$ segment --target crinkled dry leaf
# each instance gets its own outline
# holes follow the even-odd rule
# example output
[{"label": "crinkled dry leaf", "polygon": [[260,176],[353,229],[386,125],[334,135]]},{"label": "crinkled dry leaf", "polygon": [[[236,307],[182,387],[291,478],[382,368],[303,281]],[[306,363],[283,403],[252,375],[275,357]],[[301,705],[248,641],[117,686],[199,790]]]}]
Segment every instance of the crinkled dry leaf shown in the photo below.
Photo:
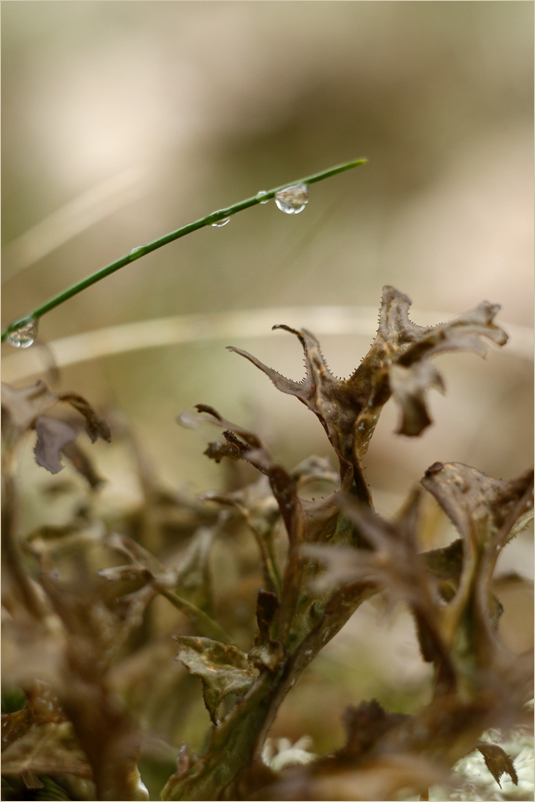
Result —
[{"label": "crinkled dry leaf", "polygon": [[18,389],[2,383],[2,419],[4,447],[11,452],[20,438],[28,429],[35,428],[37,432],[37,441],[35,449],[36,462],[54,474],[62,469],[60,454],[65,448],[74,465],[94,487],[99,481],[87,458],[82,459],[80,449],[73,449],[72,445],[78,431],[67,422],[44,415],[59,401],[67,402],[86,418],[86,431],[93,443],[99,437],[110,443],[111,437],[109,428],[105,421],[97,415],[89,403],[83,397],[73,393],[63,393],[57,394],[50,391],[45,383],[40,380],[34,386]]},{"label": "crinkled dry leaf", "polygon": [[483,756],[487,767],[501,788],[500,778],[504,773],[509,774],[513,783],[518,786],[518,777],[512,761],[505,751],[499,746],[495,744],[480,742],[477,747],[480,752]]},{"label": "crinkled dry leaf", "polygon": [[28,772],[52,774],[64,773],[91,778],[91,767],[75,739],[71,724],[67,720],[58,698],[50,685],[39,681],[33,681],[26,695],[26,706],[18,711],[2,715],[2,773],[6,775],[22,775]]},{"label": "crinkled dry leaf", "polygon": [[325,589],[331,583],[341,584],[367,583],[387,589],[407,603],[414,616],[424,659],[435,664],[437,671],[436,683],[441,692],[451,691],[455,686],[456,680],[454,667],[442,631],[442,611],[437,601],[433,580],[427,573],[417,551],[418,511],[422,491],[415,489],[394,521],[390,523],[363,505],[358,505],[351,499],[339,496],[338,503],[343,512],[373,549],[367,552],[360,549],[323,546],[306,547],[306,554],[327,564],[328,568],[325,574],[319,576],[314,583],[317,590]]},{"label": "crinkled dry leaf", "polygon": [[463,537],[469,543],[482,546],[488,544],[494,535],[502,530],[501,546],[528,523],[533,516],[533,469],[528,470],[515,479],[507,481],[490,478],[475,468],[459,463],[436,463],[428,469],[421,484],[432,494]]},{"label": "crinkled dry leaf", "polygon": [[257,678],[256,674],[250,669],[247,655],[233,645],[223,643],[206,638],[185,636],[173,636],[180,646],[178,658],[191,674],[199,676],[202,680],[205,704],[214,725],[218,725],[217,710],[222,700],[227,694],[231,693],[243,696],[249,691]]},{"label": "crinkled dry leaf", "polygon": [[375,699],[370,702],[362,702],[356,707],[349,705],[343,713],[343,721],[346,732],[346,744],[334,754],[335,759],[346,760],[353,762],[360,759],[375,746],[378,741],[390,730],[406,720],[408,716],[401,714],[387,713]]},{"label": "crinkled dry leaf", "polygon": [[100,437],[110,443],[111,440],[111,432],[106,422],[98,416],[86,399],[75,393],[64,392],[57,395],[58,400],[67,402],[85,417],[86,421],[86,432],[93,443]]},{"label": "crinkled dry leaf", "polygon": [[67,722],[60,724],[50,724],[38,726],[33,726],[22,736],[12,743],[2,754],[2,773],[8,775],[20,775],[28,771],[33,771],[40,774],[70,774],[88,779],[92,779],[92,771],[90,763],[74,737],[71,724]]},{"label": "crinkled dry leaf", "polygon": [[65,444],[62,449],[62,453],[71,463],[77,472],[84,477],[93,490],[107,481],[99,475],[88,455],[84,452],[76,442],[72,441]]},{"label": "crinkled dry leaf", "polygon": [[78,432],[74,427],[65,421],[42,415],[35,422],[35,428],[37,435],[37,439],[34,451],[36,462],[54,474],[58,473],[63,466],[60,460],[60,454],[63,449],[76,438]]},{"label": "crinkled dry leaf", "polygon": [[[297,496],[296,483],[288,473],[281,466],[274,463],[270,456],[256,435],[226,420],[215,410],[210,406],[198,404],[195,409],[209,414],[211,418],[184,412],[178,416],[178,422],[193,428],[207,422],[224,429],[223,434],[227,442],[226,444],[215,444],[216,448],[212,449],[207,455],[219,461],[220,457],[227,456],[243,459],[248,462],[268,477],[272,491],[276,499],[290,539],[290,543],[295,543],[300,539],[301,535],[298,510],[299,500]],[[227,454],[227,446],[231,448]]]},{"label": "crinkled dry leaf", "polygon": [[467,680],[473,675],[475,665],[482,671],[490,671],[492,666],[505,674],[512,668],[512,659],[499,642],[495,627],[502,607],[491,590],[492,576],[500,551],[533,515],[533,469],[510,481],[492,479],[479,471],[461,463],[435,463],[426,472],[422,484],[435,498],[461,534],[463,541],[462,573],[457,581],[452,577],[454,595],[444,611],[442,629],[445,640],[455,651],[458,665],[464,665],[463,671]]},{"label": "crinkled dry leaf", "polygon": [[427,409],[425,395],[428,389],[436,389],[443,393],[445,389],[443,379],[433,364],[427,361],[417,362],[410,367],[394,364],[390,367],[389,376],[389,382],[393,397],[401,409],[401,420],[396,433],[408,436],[419,436],[432,422]]},{"label": "crinkled dry leaf", "polygon": [[444,388],[438,371],[426,360],[443,351],[468,350],[484,355],[486,350],[479,337],[485,337],[502,346],[507,340],[507,335],[491,322],[500,307],[484,301],[475,309],[453,320],[435,327],[420,327],[408,319],[409,298],[388,285],[383,290],[378,332],[370,350],[360,365],[347,380],[337,379],[330,371],[315,337],[306,330],[297,331],[285,325],[276,326],[296,335],[304,349],[306,374],[301,382],[289,380],[245,351],[229,346],[229,350],[241,354],[263,371],[282,392],[295,396],[317,415],[341,461],[342,477],[349,463],[353,466],[358,496],[364,501],[370,501],[359,463],[366,451],[382,408],[392,394],[403,412],[399,432],[412,436],[418,435],[431,422],[423,397],[429,387]]}]

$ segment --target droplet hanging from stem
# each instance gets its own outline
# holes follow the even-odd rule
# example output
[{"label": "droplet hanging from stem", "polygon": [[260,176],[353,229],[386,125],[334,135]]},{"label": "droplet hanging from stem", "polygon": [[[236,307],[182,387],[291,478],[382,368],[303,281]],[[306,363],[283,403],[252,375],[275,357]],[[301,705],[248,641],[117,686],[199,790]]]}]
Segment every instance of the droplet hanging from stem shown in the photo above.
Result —
[{"label": "droplet hanging from stem", "polygon": [[275,200],[277,207],[286,214],[297,214],[303,211],[308,202],[308,184],[300,183],[284,189],[276,193]]}]

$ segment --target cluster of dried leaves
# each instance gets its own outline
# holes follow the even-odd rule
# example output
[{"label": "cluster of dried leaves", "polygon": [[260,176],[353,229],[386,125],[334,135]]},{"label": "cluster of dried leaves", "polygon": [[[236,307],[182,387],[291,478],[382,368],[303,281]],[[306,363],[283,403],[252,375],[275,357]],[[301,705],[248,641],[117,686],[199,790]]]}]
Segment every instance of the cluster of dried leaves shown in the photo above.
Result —
[{"label": "cluster of dried leaves", "polygon": [[[71,404],[85,416],[88,436],[109,439],[109,429],[84,400],[73,394],[52,394],[42,382],[21,391],[6,387],[2,402],[4,429],[4,602],[7,682],[25,689],[26,707],[3,715],[3,773],[9,788],[33,789],[53,781],[70,798],[145,799],[136,766],[143,742],[132,713],[137,707],[156,720],[166,705],[170,737],[198,677],[212,725],[206,752],[196,756],[186,743],[180,749],[176,770],[162,790],[162,799],[394,799],[403,788],[425,796],[430,785],[451,783],[451,769],[461,757],[478,748],[498,784],[504,772],[516,783],[514,764],[501,747],[480,740],[489,727],[509,728],[525,721],[525,704],[532,696],[532,655],[511,655],[496,632],[502,608],[491,587],[498,554],[533,515],[533,470],[510,481],[493,479],[461,463],[432,464],[393,522],[375,513],[361,464],[383,406],[392,396],[400,409],[399,433],[417,437],[431,422],[425,397],[430,388],[443,389],[442,378],[429,358],[445,351],[485,352],[484,339],[503,345],[508,337],[492,321],[499,308],[485,302],[457,319],[433,328],[417,326],[408,319],[409,299],[392,288],[384,288],[378,332],[367,356],[347,381],[331,375],[313,334],[283,327],[300,338],[307,372],[303,382],[290,381],[245,352],[235,349],[268,375],[279,390],[295,396],[317,415],[338,458],[339,478],[323,460],[311,457],[290,473],[274,461],[258,437],[204,405],[179,417],[182,424],[195,427],[206,421],[223,432],[223,441],[209,443],[207,457],[248,464],[261,474],[256,481],[227,492],[209,494],[204,503],[162,493],[145,469],[141,471],[145,500],[129,530],[119,533],[107,522],[95,521],[87,511],[63,531],[40,530],[22,538],[17,527],[18,496],[14,457],[28,429],[37,431],[36,460],[55,473],[63,453],[95,490],[100,479],[75,441],[77,428],[46,413],[60,400]],[[336,752],[301,766],[275,771],[260,759],[265,738],[281,703],[306,667],[366,599],[385,590],[403,601],[412,612],[424,662],[432,664],[435,678],[431,703],[411,716],[385,711],[375,700],[346,708],[346,744]],[[209,556],[215,537],[231,540],[243,523],[254,536],[262,579],[242,565],[242,585],[256,594],[256,621],[239,622],[212,592]],[[421,553],[418,548],[421,504],[425,492],[433,495],[460,535],[446,548]],[[187,623],[175,637],[187,677],[171,677],[168,632],[155,636],[150,604],[157,596],[166,599]],[[324,498],[304,499],[299,490],[313,478],[337,483],[334,492]],[[88,554],[94,546],[127,559],[95,570]],[[154,702],[154,673],[165,690],[165,701]],[[277,539],[281,521],[288,537],[284,556]],[[186,546],[170,550],[166,533]],[[55,576],[68,561],[68,582]],[[130,709],[118,703],[117,690],[130,702]],[[243,586],[235,585],[228,593],[239,597]],[[246,649],[241,645],[252,624]]]}]

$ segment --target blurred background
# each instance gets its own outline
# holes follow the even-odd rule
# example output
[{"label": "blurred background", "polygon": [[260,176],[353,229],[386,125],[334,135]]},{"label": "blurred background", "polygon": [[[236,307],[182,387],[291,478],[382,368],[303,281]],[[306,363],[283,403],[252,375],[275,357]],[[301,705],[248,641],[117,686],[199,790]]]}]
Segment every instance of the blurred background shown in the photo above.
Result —
[{"label": "blurred background", "polygon": [[[502,305],[497,322],[533,328],[533,4],[524,2],[12,2],[2,4],[3,325],[30,311],[56,293],[137,247],[224,206],[348,160],[366,157],[369,164],[310,187],[310,202],[301,215],[283,215],[271,201],[236,215],[224,229],[209,226],[138,260],[46,315],[39,326],[42,343],[110,326],[174,316],[299,307],[360,305],[377,311],[383,285],[391,284],[413,299],[415,323],[436,323],[475,307],[483,298]],[[299,310],[271,320],[262,333],[244,325],[231,340],[215,338],[123,352],[70,365],[61,371],[58,388],[79,392],[101,408],[122,411],[164,483],[194,493],[222,486],[223,470],[201,455],[211,433],[179,429],[176,414],[196,403],[212,404],[226,417],[258,431],[276,458],[289,469],[313,452],[323,456],[333,455],[315,417],[296,400],[278,393],[262,373],[223,346],[231,343],[252,353],[290,378],[302,378],[302,356],[299,342],[284,332],[271,332],[269,324],[303,325]],[[524,350],[493,349],[485,362],[471,353],[441,357],[437,364],[448,387],[445,397],[432,393],[431,407],[435,425],[413,441],[395,436],[396,410],[386,407],[365,463],[379,513],[391,514],[433,461],[464,461],[493,476],[508,480],[533,462],[533,372],[528,337]],[[102,494],[112,504],[127,504],[139,493],[136,476],[120,445],[97,444],[92,452],[108,482]],[[409,653],[419,660],[409,625],[376,650],[366,634],[371,627],[365,617],[352,622],[371,667],[362,694],[379,664],[397,676]],[[346,667],[354,665],[354,654],[337,638],[294,692],[303,695],[302,718],[316,694],[316,683],[342,672],[331,693],[347,701]],[[375,334],[322,334],[321,347],[334,374],[347,376],[360,362]],[[44,349],[3,346],[5,379],[20,385],[40,377],[52,382]],[[520,536],[503,557],[502,569],[532,576],[533,559],[530,534]],[[532,636],[532,596],[523,594],[517,616],[528,623],[519,635],[522,649]],[[51,478],[33,466],[28,444],[27,470],[37,483]],[[294,720],[296,738],[311,722]],[[343,703],[331,705],[337,720]]]}]

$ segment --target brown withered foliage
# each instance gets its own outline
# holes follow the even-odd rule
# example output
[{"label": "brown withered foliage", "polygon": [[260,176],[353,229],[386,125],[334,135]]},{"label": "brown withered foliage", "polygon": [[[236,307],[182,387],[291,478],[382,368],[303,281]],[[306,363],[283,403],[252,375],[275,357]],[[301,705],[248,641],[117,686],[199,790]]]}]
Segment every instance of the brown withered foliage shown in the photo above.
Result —
[{"label": "brown withered foliage", "polygon": [[[497,630],[502,607],[491,584],[498,554],[533,516],[533,469],[510,481],[493,479],[465,464],[437,462],[430,466],[397,515],[390,521],[377,514],[361,465],[383,407],[391,397],[399,407],[398,434],[417,437],[432,423],[426,396],[431,388],[443,391],[444,382],[431,359],[443,352],[470,351],[484,356],[486,341],[503,346],[508,337],[493,321],[499,307],[486,302],[451,321],[435,327],[416,326],[408,317],[409,299],[391,287],[384,288],[377,335],[366,357],[346,381],[333,376],[312,333],[278,326],[300,339],[307,373],[301,382],[287,379],[246,352],[230,347],[262,370],[280,391],[295,396],[318,417],[339,462],[335,473],[324,459],[310,457],[292,471],[277,463],[259,437],[204,404],[179,416],[181,424],[194,428],[207,423],[222,433],[205,451],[208,458],[235,466],[247,464],[258,472],[257,480],[230,490],[207,494],[201,503],[161,489],[136,445],[134,449],[145,500],[126,527],[95,519],[88,510],[64,529],[40,529],[22,538],[17,528],[16,451],[29,430],[37,432],[36,460],[51,473],[60,470],[62,454],[82,473],[92,494],[98,492],[98,474],[74,442],[78,431],[72,422],[46,415],[55,402],[66,401],[85,417],[88,436],[109,439],[109,428],[84,399],[72,394],[51,394],[43,383],[23,390],[5,389],[4,481],[9,489],[3,515],[8,527],[4,605],[7,681],[24,689],[26,705],[3,715],[4,773],[10,799],[17,788],[45,793],[52,782],[69,798],[146,799],[136,767],[147,736],[141,733],[140,714],[170,742],[193,693],[202,693],[211,726],[205,752],[197,755],[185,742],[160,797],[167,800],[254,799],[368,800],[395,799],[408,789],[426,799],[430,785],[454,785],[453,766],[466,755],[478,749],[498,786],[505,775],[518,782],[513,760],[500,745],[481,740],[490,728],[508,729],[527,721],[525,706],[533,694],[531,655],[511,655]],[[432,667],[434,679],[431,701],[411,715],[384,709],[375,699],[347,707],[344,717],[346,743],[334,753],[277,771],[261,760],[265,739],[281,704],[304,670],[365,600],[383,591],[400,600],[412,614],[423,660]],[[419,547],[423,498],[431,493],[458,532],[458,538],[445,547],[422,553]],[[246,527],[255,551],[236,555],[238,580],[216,593],[209,562],[213,544],[231,543]],[[156,635],[152,601],[165,599],[181,624]],[[256,596],[256,619],[238,620],[227,600]],[[318,479],[335,487],[325,498],[308,499],[301,492],[308,482]],[[187,672],[177,673],[172,642]],[[286,547],[281,549],[280,526],[286,533]],[[131,706],[118,704],[118,692]]]}]

